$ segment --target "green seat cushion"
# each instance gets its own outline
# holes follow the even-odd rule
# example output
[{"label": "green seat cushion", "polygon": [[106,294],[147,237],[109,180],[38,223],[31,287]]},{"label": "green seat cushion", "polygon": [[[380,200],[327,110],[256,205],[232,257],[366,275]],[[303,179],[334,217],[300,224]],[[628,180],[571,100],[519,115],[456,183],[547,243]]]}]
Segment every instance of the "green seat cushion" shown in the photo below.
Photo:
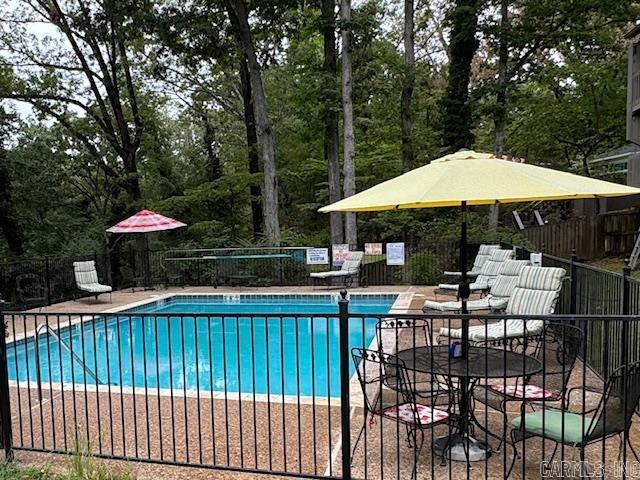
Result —
[{"label": "green seat cushion", "polygon": [[[588,417],[573,413],[556,410],[547,409],[524,415],[524,430],[531,434],[554,440],[561,443],[572,445],[578,445],[582,443],[583,439],[583,431],[587,436],[592,419]],[[511,421],[512,428],[520,430],[523,422],[523,416],[519,416]]]}]

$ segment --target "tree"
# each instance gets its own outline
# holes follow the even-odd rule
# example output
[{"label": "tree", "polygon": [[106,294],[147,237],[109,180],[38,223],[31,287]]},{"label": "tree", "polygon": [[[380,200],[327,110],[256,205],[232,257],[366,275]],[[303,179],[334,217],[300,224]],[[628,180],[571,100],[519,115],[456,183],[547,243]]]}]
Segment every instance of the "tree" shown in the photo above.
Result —
[{"label": "tree", "polygon": [[413,169],[414,159],[413,143],[412,132],[413,128],[412,115],[412,100],[415,81],[415,57],[414,34],[414,0],[404,0],[404,30],[403,35],[405,68],[401,98],[401,116],[403,169],[405,172]]},{"label": "tree", "polygon": [[[507,75],[508,71],[509,51],[507,40],[503,35],[499,40],[497,89],[496,96],[496,105],[494,113],[494,144],[493,149],[494,155],[498,158],[502,158],[504,151],[504,141],[506,117]],[[500,9],[500,25],[503,32],[508,27],[509,17],[509,0],[501,0]],[[489,230],[497,230],[499,221],[499,204],[492,204],[489,210]]]},{"label": "tree", "polygon": [[[121,184],[134,204],[142,199],[138,171],[138,158],[144,127],[138,99],[139,94],[132,68],[132,44],[141,37],[133,15],[145,9],[136,0],[87,5],[84,1],[63,3],[56,0],[36,0],[32,2],[22,0],[26,10],[16,8],[6,14],[4,20],[11,28],[0,41],[9,54],[5,59],[15,70],[17,79],[0,91],[0,97],[28,102],[38,111],[64,125],[94,158],[108,175],[119,178]],[[116,170],[102,160],[103,156],[93,139],[72,118],[74,110],[92,122],[122,162],[122,171]],[[43,22],[54,26],[59,33],[58,50],[51,50],[44,39],[24,28],[25,22]],[[29,18],[24,18],[25,10]]]},{"label": "tree", "polygon": [[443,116],[443,146],[450,151],[471,147],[474,141],[472,130],[472,120],[471,107],[469,103],[469,88],[471,72],[471,64],[479,43],[476,38],[478,15],[479,0],[455,0],[455,4],[448,16],[448,22],[451,27],[451,36],[449,46],[449,54],[448,79],[445,96],[442,102]]},{"label": "tree", "polygon": [[[329,202],[334,203],[341,199],[339,152],[339,115],[336,107],[337,79],[335,21],[335,0],[322,0],[321,9],[321,29],[323,36],[323,70],[325,78],[324,90],[325,94],[324,121],[324,158],[328,168]],[[330,236],[332,244],[342,244],[344,240],[344,230],[343,217],[340,212],[331,212],[330,217]]]},{"label": "tree", "polygon": [[268,243],[272,245],[280,245],[280,225],[279,220],[277,171],[275,153],[275,140],[268,112],[267,102],[263,84],[261,70],[257,57],[249,23],[249,10],[244,0],[226,0],[225,5],[239,44],[246,58],[252,92],[253,104],[256,120],[257,135],[260,148],[264,175],[263,196],[263,205],[265,236]]},{"label": "tree", "polygon": [[24,244],[22,231],[16,217],[15,206],[13,199],[13,194],[11,184],[11,175],[8,163],[7,153],[4,146],[0,145],[0,230],[3,234],[10,252],[17,257],[24,253]]},{"label": "tree", "polygon": [[[240,76],[246,137],[248,152],[248,170],[251,175],[261,174],[256,125],[250,76],[246,56],[243,55],[240,61]],[[250,187],[252,227],[254,237],[257,237],[263,233],[264,226],[261,199],[262,190],[260,186],[252,183]]]},{"label": "tree", "polygon": [[[341,19],[342,57],[342,91],[343,113],[343,147],[344,151],[343,166],[344,198],[348,197],[356,193],[355,172],[355,138],[353,118],[352,79],[352,49],[351,0],[341,0]],[[356,214],[348,211],[345,215],[345,242],[351,245],[357,245],[357,227]]]}]

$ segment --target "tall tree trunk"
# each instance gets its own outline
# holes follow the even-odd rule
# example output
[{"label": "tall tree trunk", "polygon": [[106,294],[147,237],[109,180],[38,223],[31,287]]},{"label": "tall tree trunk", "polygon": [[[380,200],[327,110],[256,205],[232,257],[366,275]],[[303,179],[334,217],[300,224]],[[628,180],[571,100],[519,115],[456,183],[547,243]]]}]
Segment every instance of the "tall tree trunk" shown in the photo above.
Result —
[{"label": "tall tree trunk", "polygon": [[226,6],[230,19],[235,29],[239,43],[246,57],[252,92],[254,111],[256,118],[257,135],[260,148],[264,174],[263,195],[263,212],[265,236],[267,242],[271,245],[280,245],[280,227],[278,213],[278,192],[274,134],[269,117],[267,103],[262,80],[261,71],[257,58],[248,19],[249,12],[245,0],[226,0]]},{"label": "tall tree trunk", "polygon": [[201,118],[203,125],[204,132],[202,137],[203,147],[206,157],[206,163],[207,169],[206,168],[207,180],[211,182],[217,180],[222,177],[222,170],[219,156],[215,144],[215,130],[210,121],[206,111],[201,112]]},{"label": "tall tree trunk", "polygon": [[[261,172],[258,148],[257,134],[256,127],[251,86],[248,67],[246,60],[246,56],[243,55],[240,64],[240,72],[241,86],[243,101],[244,116],[248,153],[248,172],[253,175]],[[257,237],[263,233],[263,222],[261,200],[261,186],[252,183],[250,187],[252,227],[254,237]]]},{"label": "tall tree trunk", "polygon": [[501,5],[501,33],[499,42],[498,63],[498,72],[496,98],[496,106],[494,116],[494,128],[495,132],[494,143],[494,155],[499,158],[502,158],[504,151],[506,111],[507,89],[508,51],[508,44],[506,39],[505,30],[508,26],[508,12],[509,0],[502,0]]},{"label": "tall tree trunk", "polygon": [[405,0],[404,5],[404,48],[405,72],[401,97],[401,120],[403,171],[408,171],[413,168],[414,160],[414,155],[412,133],[412,99],[415,82],[415,58],[414,35],[414,0]]},{"label": "tall tree trunk", "polygon": [[451,26],[450,53],[450,60],[448,68],[448,81],[445,96],[443,100],[443,144],[450,151],[455,151],[462,148],[468,148],[472,146],[474,138],[471,128],[471,108],[468,101],[471,66],[472,60],[478,47],[478,42],[475,37],[477,30],[478,4],[479,0],[455,0],[455,6],[448,15],[448,22]]},{"label": "tall tree trunk", "polygon": [[[497,89],[496,96],[496,104],[494,116],[494,128],[495,132],[494,143],[494,155],[498,158],[502,158],[504,152],[505,130],[506,117],[508,56],[508,44],[506,39],[505,30],[508,26],[509,19],[508,14],[509,0],[501,0],[501,32],[499,44]],[[497,230],[499,221],[499,204],[495,204],[490,207],[489,222],[489,230]]]},{"label": "tall tree trunk", "polygon": [[[344,139],[343,144],[344,153],[343,166],[343,189],[345,198],[356,193],[355,176],[355,138],[353,120],[352,85],[352,72],[351,17],[351,0],[341,0],[341,21],[342,25],[341,32],[343,54],[342,63],[342,90]],[[351,245],[357,245],[357,231],[356,214],[348,211],[345,215],[345,242]]]},{"label": "tall tree trunk", "polygon": [[[324,112],[324,158],[328,168],[329,202],[334,203],[340,200],[342,196],[340,181],[339,142],[339,119],[337,107],[337,78],[335,20],[335,0],[322,0],[321,8],[322,18],[322,29],[324,44],[324,53],[323,68],[325,77],[326,101]],[[342,212],[330,212],[330,228],[332,244],[342,244],[344,240],[344,228]]]},{"label": "tall tree trunk", "polygon": [[15,257],[24,254],[23,235],[15,216],[15,207],[12,196],[10,173],[7,163],[7,157],[5,149],[0,145],[0,228],[10,251]]}]

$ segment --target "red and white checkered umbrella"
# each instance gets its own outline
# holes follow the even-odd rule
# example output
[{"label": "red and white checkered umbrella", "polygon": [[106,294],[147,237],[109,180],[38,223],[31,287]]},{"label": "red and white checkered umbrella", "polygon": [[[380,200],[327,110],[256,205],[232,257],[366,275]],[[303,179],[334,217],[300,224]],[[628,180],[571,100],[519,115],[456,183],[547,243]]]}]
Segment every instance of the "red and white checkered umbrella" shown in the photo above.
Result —
[{"label": "red and white checkered umbrella", "polygon": [[161,215],[149,210],[143,210],[107,229],[111,233],[145,233],[159,231],[170,230],[186,226],[186,224],[171,218]]}]

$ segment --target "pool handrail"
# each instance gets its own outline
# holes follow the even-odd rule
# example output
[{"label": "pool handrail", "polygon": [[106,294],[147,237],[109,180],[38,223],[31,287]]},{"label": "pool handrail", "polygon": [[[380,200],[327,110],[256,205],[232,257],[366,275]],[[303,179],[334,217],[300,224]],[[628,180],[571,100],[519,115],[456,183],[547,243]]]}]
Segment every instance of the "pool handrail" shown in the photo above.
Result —
[{"label": "pool handrail", "polygon": [[36,371],[38,394],[39,401],[42,401],[41,377],[40,368],[40,356],[39,337],[43,330],[46,330],[48,334],[55,338],[61,346],[65,348],[69,352],[73,359],[79,363],[87,374],[94,379],[97,385],[103,385],[95,372],[90,368],[86,364],[73,350],[73,349],[66,344],[50,325],[43,323],[37,327],[35,332],[34,347],[36,366]]}]

